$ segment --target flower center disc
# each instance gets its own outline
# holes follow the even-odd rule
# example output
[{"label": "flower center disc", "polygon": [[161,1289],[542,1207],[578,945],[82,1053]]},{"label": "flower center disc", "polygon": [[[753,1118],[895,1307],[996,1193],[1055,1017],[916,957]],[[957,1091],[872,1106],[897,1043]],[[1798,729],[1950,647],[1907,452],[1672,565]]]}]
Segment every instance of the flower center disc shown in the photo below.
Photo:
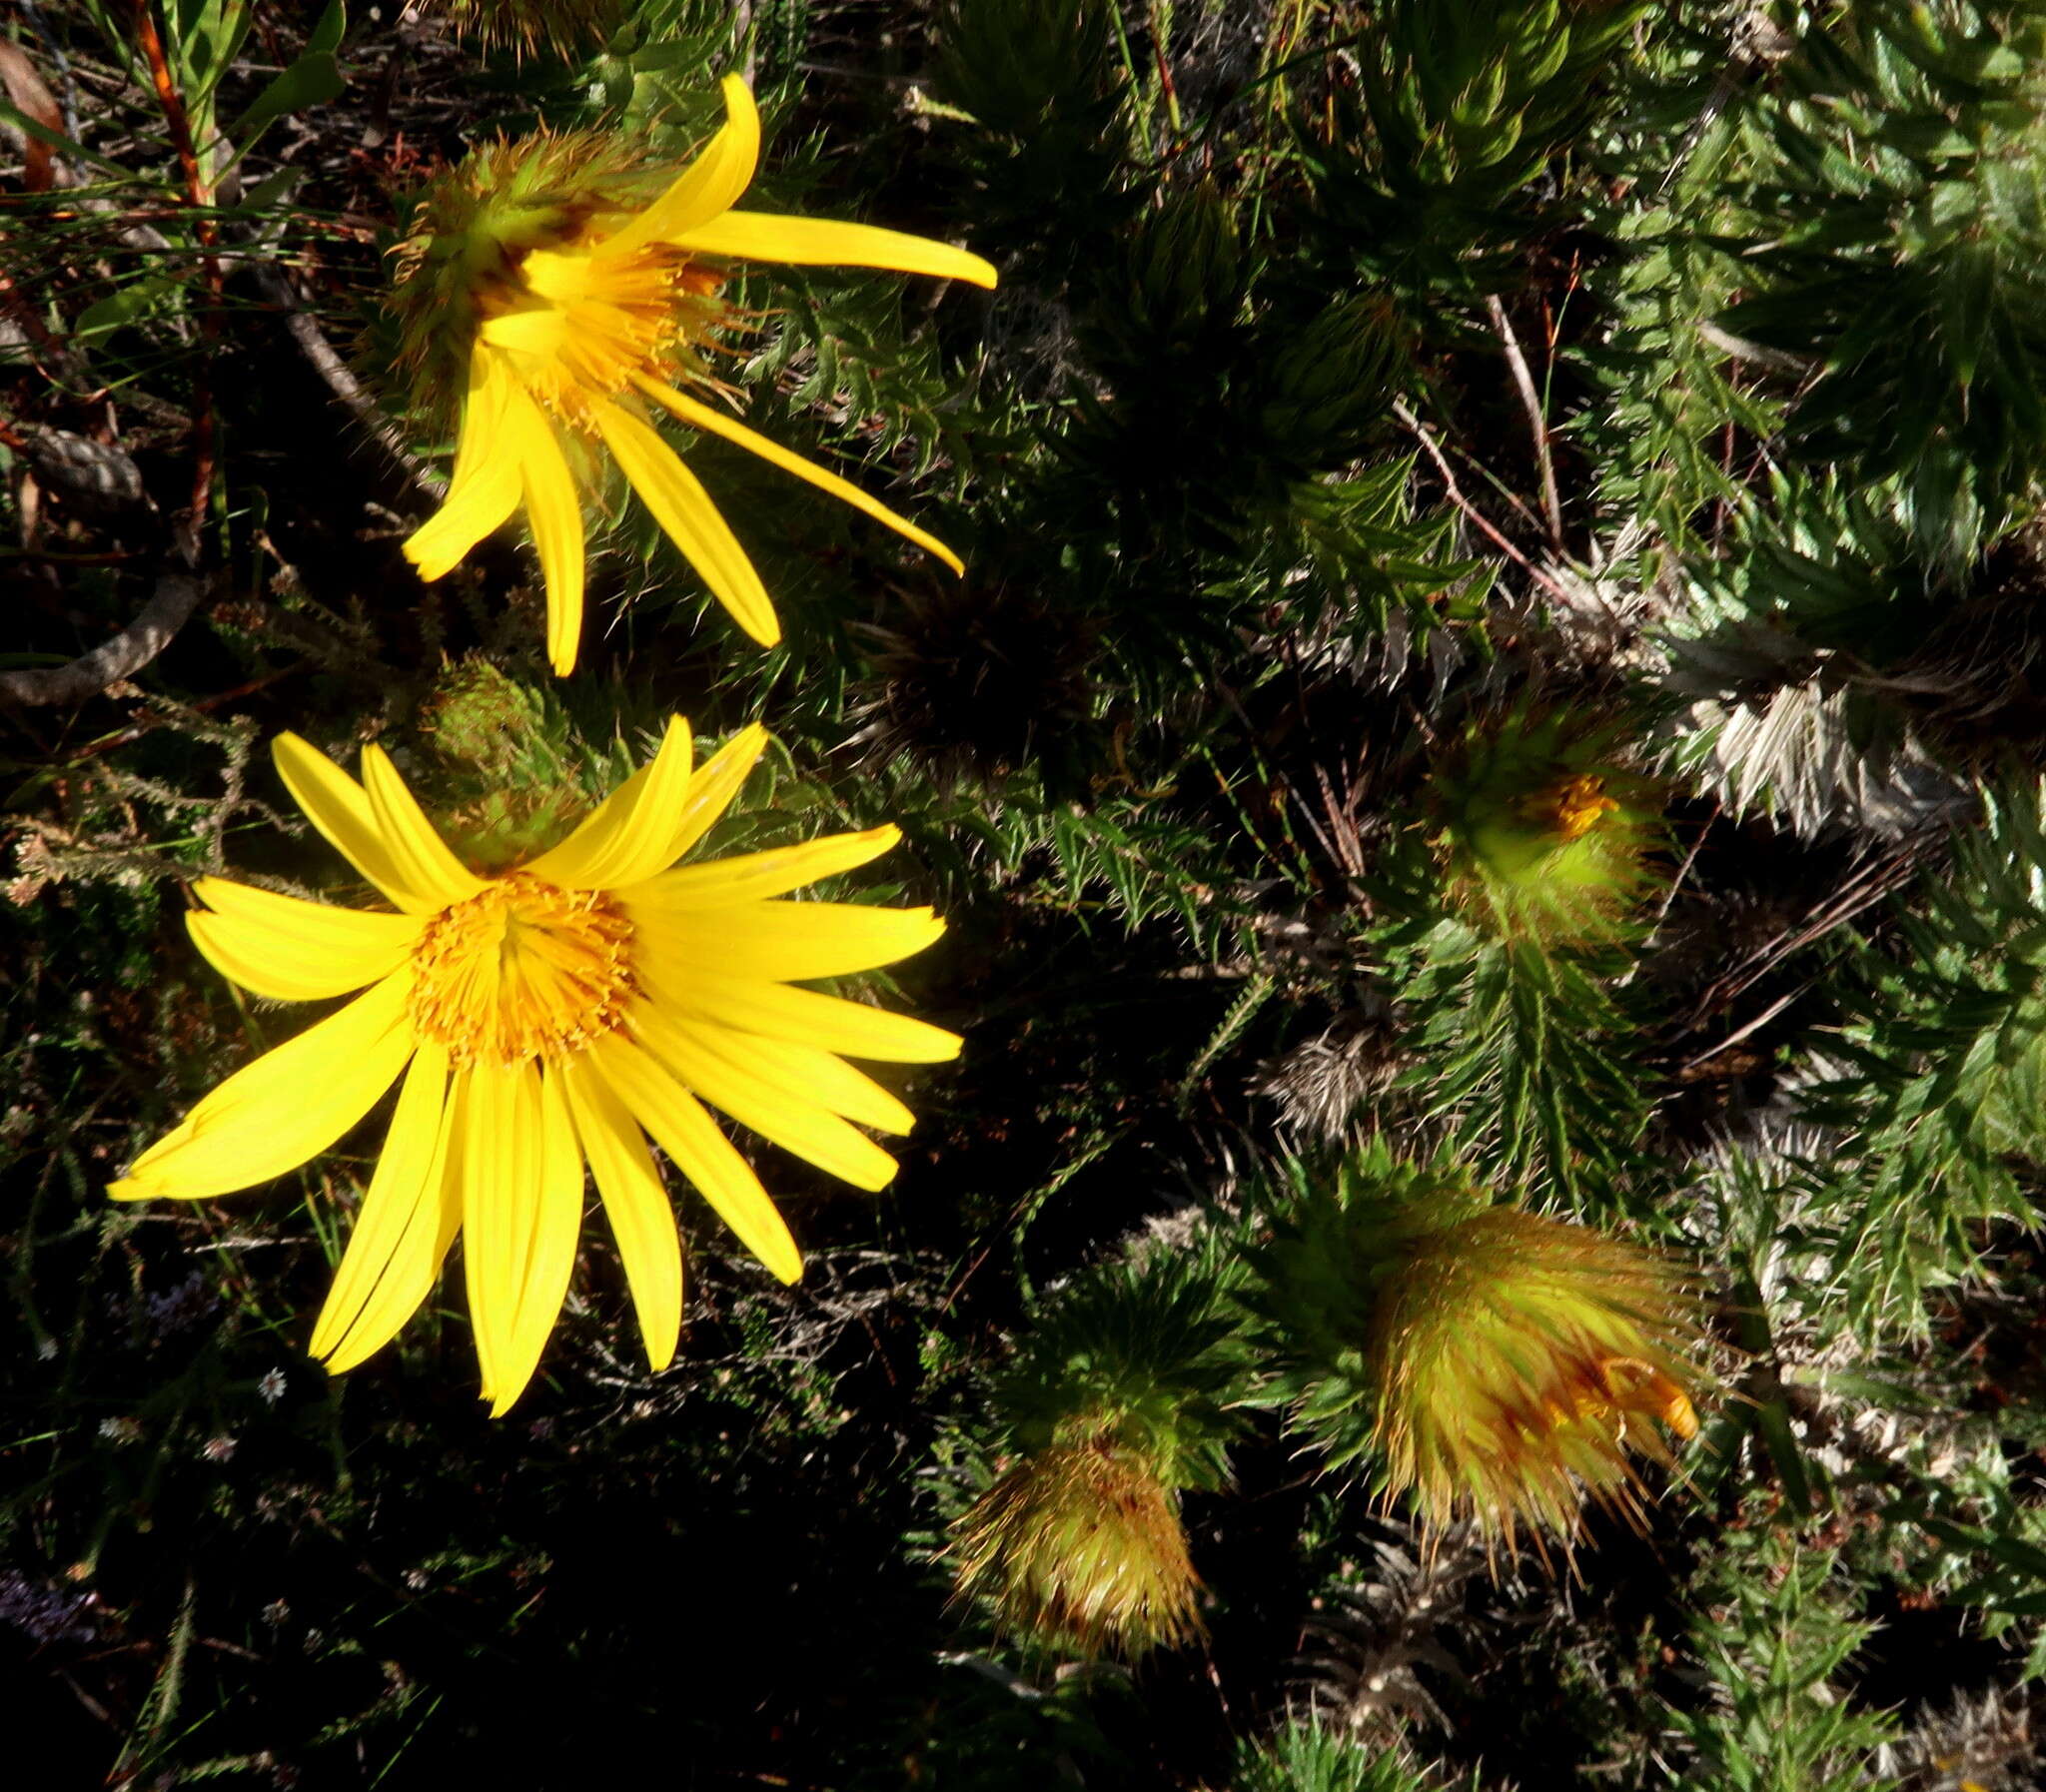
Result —
[{"label": "flower center disc", "polygon": [[1619,804],[1605,794],[1603,780],[1593,774],[1580,774],[1567,779],[1537,799],[1540,817],[1566,843],[1575,841],[1593,829],[1605,814],[1618,811]]},{"label": "flower center disc", "polygon": [[480,1062],[506,1067],[539,1057],[557,1060],[621,1025],[625,1003],[634,991],[630,968],[631,924],[612,900],[599,892],[566,891],[516,871],[431,919],[414,948],[412,1018],[422,1038],[446,1046],[458,1068]]},{"label": "flower center disc", "polygon": [[485,319],[540,312],[555,322],[512,354],[528,389],[562,420],[582,427],[590,401],[609,399],[626,390],[634,373],[663,379],[672,352],[709,337],[724,309],[716,299],[722,277],[696,266],[681,252],[658,244],[633,254],[601,259],[572,248],[530,250],[508,281],[483,297]]}]

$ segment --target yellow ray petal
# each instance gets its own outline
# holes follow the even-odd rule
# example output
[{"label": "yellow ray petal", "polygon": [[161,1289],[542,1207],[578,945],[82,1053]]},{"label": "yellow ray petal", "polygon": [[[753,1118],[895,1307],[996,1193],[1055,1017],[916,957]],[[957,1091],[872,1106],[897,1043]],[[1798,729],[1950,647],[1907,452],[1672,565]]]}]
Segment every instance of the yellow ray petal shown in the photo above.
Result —
[{"label": "yellow ray petal", "polygon": [[559,1075],[579,1146],[589,1163],[632,1295],[650,1366],[657,1371],[666,1367],[675,1355],[683,1310],[683,1267],[676,1225],[659,1174],[637,1123],[586,1056],[565,1059]]},{"label": "yellow ray petal", "polygon": [[404,552],[428,583],[451,571],[477,543],[505,523],[518,504],[520,480],[515,456],[506,450],[505,418],[512,379],[502,357],[479,344],[472,357],[469,388],[452,478],[443,506],[404,542]]},{"label": "yellow ray petal", "polygon": [[364,784],[381,837],[390,850],[409,886],[432,896],[439,907],[447,907],[480,894],[486,882],[462,864],[426,816],[383,748],[373,741],[363,747],[361,759]]},{"label": "yellow ray petal", "polygon": [[565,311],[549,305],[525,310],[505,313],[485,321],[479,333],[480,341],[487,349],[545,363],[554,361],[566,346],[569,319]]},{"label": "yellow ray petal", "polygon": [[749,1250],[779,1280],[791,1284],[801,1276],[801,1257],[780,1215],[750,1169],[698,1103],[651,1056],[623,1036],[614,1032],[597,1041],[588,1055],[591,1066]]},{"label": "yellow ray petal", "polygon": [[[807,1044],[720,1029],[714,1021],[672,1021],[682,1033],[729,1063],[738,1064],[793,1104],[818,1107],[844,1119],[888,1133],[907,1136],[914,1128],[916,1118],[895,1096],[835,1055]],[[679,985],[669,985],[658,969],[650,967],[643,980],[654,1002],[667,1006]]]},{"label": "yellow ray petal", "polygon": [[627,1023],[633,1035],[675,1079],[745,1127],[833,1175],[868,1191],[883,1188],[896,1174],[896,1162],[874,1142],[812,1100],[769,1077],[731,1048],[731,1035],[677,1021],[658,1008],[642,1002],[630,1012]]},{"label": "yellow ray petal", "polygon": [[935,537],[846,480],[747,428],[718,411],[637,372],[631,377],[641,392],[682,421],[743,448],[893,529],[937,557],[956,573],[963,574],[964,566],[956,553]]},{"label": "yellow ray petal", "polygon": [[518,465],[527,520],[540,566],[547,602],[547,647],[550,665],[557,675],[566,676],[574,669],[581,628],[585,588],[584,535],[579,495],[562,447],[546,414],[522,389],[513,388],[508,405],[506,430],[509,447]]},{"label": "yellow ray petal", "polygon": [[[760,723],[749,724],[692,773],[689,769],[692,743],[686,718],[671,717],[655,759],[630,776],[557,845],[527,867],[531,874],[567,888],[613,888],[644,883],[688,849],[727,808],[769,739]],[[677,776],[686,782],[679,793],[674,789]],[[652,781],[656,769],[662,774],[657,789]]]},{"label": "yellow ray petal", "polygon": [[411,884],[389,844],[382,838],[370,800],[362,787],[329,759],[293,732],[279,734],[272,743],[273,758],[289,793],[317,830],[398,908],[412,914],[431,914],[443,906],[430,891]]},{"label": "yellow ray petal", "polygon": [[772,981],[799,981],[859,973],[894,963],[925,949],[944,933],[944,924],[929,908],[903,909],[855,904],[777,901],[664,913],[654,907],[643,910],[646,935],[683,961],[731,977]]},{"label": "yellow ray petal", "polygon": [[727,75],[721,85],[728,116],[725,123],[668,189],[630,224],[597,245],[592,253],[603,258],[634,254],[655,243],[671,241],[728,209],[744,193],[756,170],[760,145],[760,120],[752,94],[740,78]]},{"label": "yellow ray petal", "polygon": [[779,983],[746,981],[701,973],[693,974],[687,996],[688,1011],[728,1026],[774,1038],[792,1039],[836,1054],[885,1062],[938,1063],[956,1059],[964,1043],[958,1035],[912,1018],[832,996]]},{"label": "yellow ray petal", "polygon": [[732,803],[770,739],[767,730],[757,722],[743,728],[695,771],[669,843],[667,863],[671,864],[700,839]]},{"label": "yellow ray petal", "polygon": [[525,291],[559,309],[594,300],[600,302],[605,291],[616,283],[612,275],[583,248],[552,250],[536,248],[527,251],[519,262],[519,280]]},{"label": "yellow ray petal", "polygon": [[449,493],[451,497],[503,459],[498,452],[498,434],[512,386],[512,374],[504,359],[479,346],[472,349],[465,393],[463,412]]},{"label": "yellow ray petal", "polygon": [[670,863],[674,855],[667,847],[675,827],[674,814],[685,802],[690,785],[694,743],[686,719],[671,715],[656,754],[585,817],[574,831],[527,867],[531,875],[564,888],[591,889],[644,880]]},{"label": "yellow ray petal", "polygon": [[628,902],[667,912],[732,906],[748,901],[780,895],[824,877],[852,869],[883,854],[900,841],[900,830],[892,823],[861,832],[826,836],[809,842],[680,867],[618,892]]},{"label": "yellow ray petal", "polygon": [[699,481],[649,424],[616,405],[597,404],[590,414],[619,467],[655,519],[741,628],[760,645],[771,646],[780,640],[780,629],[759,574]]},{"label": "yellow ray petal", "polygon": [[108,1189],[114,1199],[198,1199],[245,1189],[291,1170],[329,1147],[357,1124],[398,1076],[415,1048],[407,1005],[411,987],[409,971],[385,979],[336,1013],[245,1066],[206,1096],[177,1128],[138,1158],[126,1177]]},{"label": "yellow ray petal", "polygon": [[399,967],[423,927],[420,918],[337,908],[209,877],[195,883],[193,892],[208,907],[186,914],[187,928],[203,955],[223,975],[258,994],[280,1000],[316,1000],[343,994],[370,984]]},{"label": "yellow ray petal", "polygon": [[531,1210],[516,1217],[523,1225],[523,1240],[517,1240],[512,1269],[518,1279],[509,1336],[502,1336],[491,1417],[503,1417],[529,1382],[568,1293],[568,1275],[574,1271],[574,1247],[583,1229],[583,1155],[574,1146],[574,1133],[557,1075],[531,1070],[538,1092],[538,1173]]},{"label": "yellow ray petal", "polygon": [[481,1367],[483,1397],[495,1400],[501,1389],[522,1278],[522,1252],[529,1215],[536,1206],[539,1169],[537,1069],[529,1065],[479,1066],[468,1073],[462,1143],[461,1194],[465,1276],[474,1340]]},{"label": "yellow ray petal", "polygon": [[665,869],[676,856],[672,844],[681,816],[687,816],[692,787],[693,741],[685,718],[671,717],[661,750],[645,769],[647,776],[628,817],[620,822],[610,849],[599,867],[605,888],[641,882]]},{"label": "yellow ray petal", "polygon": [[449,1140],[448,1055],[444,1046],[423,1044],[407,1074],[387,1138],[340,1267],[311,1339],[310,1351],[338,1373],[360,1362],[393,1339],[429,1294],[442,1264],[440,1213]]},{"label": "yellow ray petal", "polygon": [[991,290],[997,285],[998,271],[983,258],[939,241],[865,225],[805,217],[782,216],[728,210],[667,239],[690,251],[722,257],[803,265],[859,266],[958,280]]},{"label": "yellow ray petal", "polygon": [[734,1038],[731,1049],[760,1053],[756,1062],[792,1087],[805,1092],[820,1105],[851,1122],[903,1137],[914,1131],[915,1116],[896,1096],[833,1054],[794,1041],[776,1040],[764,1046],[750,1036],[743,1046]]}]

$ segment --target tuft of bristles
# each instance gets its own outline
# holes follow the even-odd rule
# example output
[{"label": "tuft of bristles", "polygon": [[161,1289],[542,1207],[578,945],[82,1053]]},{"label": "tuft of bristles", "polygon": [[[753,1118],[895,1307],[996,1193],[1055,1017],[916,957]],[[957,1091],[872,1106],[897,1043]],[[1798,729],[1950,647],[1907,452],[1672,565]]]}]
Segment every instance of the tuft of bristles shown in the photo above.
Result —
[{"label": "tuft of bristles", "polygon": [[510,49],[523,55],[545,47],[564,57],[594,48],[610,40],[627,14],[623,0],[443,0],[440,10],[458,36],[477,41],[489,49]]},{"label": "tuft of bristles", "polygon": [[1451,1725],[1420,1670],[1459,1686],[1468,1684],[1467,1674],[1440,1634],[1464,1617],[1465,1590],[1493,1561],[1482,1535],[1466,1526],[1426,1536],[1393,1524],[1393,1536],[1373,1542],[1369,1573],[1324,1592],[1303,1624],[1303,1648],[1296,1661],[1295,1689],[1316,1721],[1347,1732],[1395,1739],[1411,1724]]},{"label": "tuft of bristles", "polygon": [[1336,1145],[1364,1128],[1368,1104],[1391,1084],[1401,1065],[1397,1042],[1386,1013],[1366,1010],[1345,1013],[1321,1033],[1266,1062],[1250,1085],[1252,1092],[1277,1102],[1282,1126],[1308,1138]]},{"label": "tuft of bristles", "polygon": [[1023,766],[1038,765],[1055,788],[1085,789],[1099,758],[1094,706],[1100,630],[1091,618],[1068,611],[1029,585],[946,580],[895,590],[898,603],[886,622],[854,624],[872,656],[873,675],[856,693],[851,716],[858,725],[849,742],[865,763],[879,765],[909,755],[943,787],[995,782]]},{"label": "tuft of bristles", "polygon": [[1203,1631],[1196,1604],[1200,1583],[1192,1565],[1175,1495],[1156,1474],[1146,1453],[1099,1437],[1061,1442],[1031,1453],[1009,1467],[957,1523],[953,1548],[960,1591],[991,1597],[1005,1625],[1042,1642],[1090,1656],[1109,1651],[1128,1656],[1190,1641]]}]

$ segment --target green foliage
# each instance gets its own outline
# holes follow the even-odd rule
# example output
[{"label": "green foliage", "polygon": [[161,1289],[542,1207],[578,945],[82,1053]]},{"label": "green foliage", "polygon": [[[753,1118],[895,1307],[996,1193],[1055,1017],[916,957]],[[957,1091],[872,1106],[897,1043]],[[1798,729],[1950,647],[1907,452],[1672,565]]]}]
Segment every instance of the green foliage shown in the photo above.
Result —
[{"label": "green foliage", "polygon": [[1893,1718],[1862,1707],[1839,1682],[1875,1628],[1855,1612],[1852,1591],[1839,1574],[1836,1552],[1767,1525],[1728,1531],[1724,1552],[1692,1588],[1697,1605],[1692,1641],[1710,1699],[1702,1710],[1672,1710],[1671,1717],[1696,1754],[1696,1770],[1708,1783],[1749,1792],[1825,1792],[1896,1786],[1896,1778],[1869,1772],[1872,1752],[1898,1734]]},{"label": "green foliage", "polygon": [[1387,935],[1388,980],[1402,1005],[1408,1061],[1395,1087],[1432,1128],[1496,1163],[1511,1177],[1535,1189],[1552,1188],[1578,1201],[1613,1202],[1647,1119],[1641,1083],[1625,1062],[1628,1021],[1598,968],[1528,942],[1489,938],[1461,921],[1445,920],[1423,932],[1404,926]]},{"label": "green foliage", "polygon": [[1926,894],[1926,911],[1901,915],[1897,955],[1863,955],[1866,985],[1856,1002],[1861,1022],[1842,1043],[1859,1076],[1835,1081],[1819,1092],[1818,1114],[1866,1131],[1867,1168],[1852,1184],[1862,1214],[1852,1237],[1852,1252],[1875,1273],[1863,1298],[1871,1315],[1975,1268],[1984,1223],[2005,1218],[2035,1224],[2033,1185],[2046,1155],[2046,840],[2039,787],[1984,792],[1984,820],[1957,840],[1950,869]]},{"label": "green foliage", "polygon": [[1864,8],[1795,8],[1796,38],[1777,91],[1748,118],[1753,169],[1738,196],[1753,225],[1731,244],[1757,289],[1723,314],[1728,330],[1807,361],[1817,375],[1789,413],[1794,449],[1811,464],[1848,463],[1861,483],[1897,478],[1892,502],[1928,555],[1951,573],[2023,514],[2046,429],[2039,393],[2046,364],[2046,212],[2042,212],[2038,85],[2046,16],[2036,5],[1911,4],[1881,0]]},{"label": "green foliage", "polygon": [[1806,650],[1848,652],[1872,666],[1891,664],[1905,657],[1939,618],[1942,597],[1935,574],[1900,523],[1867,492],[1828,473],[1814,480],[1790,471],[1772,474],[1764,491],[1749,494],[1739,506],[1718,559],[1697,566],[1697,614],[1730,629],[1781,629]]},{"label": "green foliage", "polygon": [[1225,1245],[1213,1239],[1196,1254],[1183,1256],[1165,1251],[1087,1272],[1049,1300],[992,1386],[992,1402],[1016,1448],[1033,1451],[1079,1435],[1106,1439],[1149,1460],[1167,1486],[1215,1488],[1228,1479],[1226,1444],[1243,1426],[1234,1410],[1247,1363],[1226,1292],[1238,1279]]},{"label": "green foliage", "polygon": [[1521,197],[1588,123],[1599,102],[1599,87],[1646,9],[1636,0],[1590,5],[1558,0],[1396,0],[1359,16],[1356,85],[1340,97],[1329,144],[1312,147],[1320,199],[1343,236],[1357,245],[1360,262],[1413,297],[1485,289],[1505,271],[1504,254],[1539,228],[1539,212]]},{"label": "green foliage", "polygon": [[1368,1749],[1336,1732],[1311,1725],[1293,1724],[1266,1742],[1244,1744],[1232,1792],[1430,1792],[1431,1782],[1405,1764],[1396,1754]]},{"label": "green foliage", "polygon": [[984,249],[1046,260],[1045,272],[1054,276],[1078,266],[1078,251],[1107,248],[1110,233],[1133,216],[1139,197],[1125,162],[1127,146],[1122,116],[1126,88],[1114,60],[1114,11],[1101,0],[959,0],[940,22],[936,86],[947,101],[965,113],[976,129],[963,145],[963,175],[979,191],[976,212],[985,227]]},{"label": "green foliage", "polygon": [[[583,1785],[667,1761],[691,1784],[1213,1791],[2022,1785],[2046,1630],[2039,1196],[2046,1183],[2046,702],[2042,702],[2046,12],[2031,0],[560,0],[561,38],[483,49],[442,8],[152,0],[170,106],[124,4],[12,10],[1,127],[1,815],[0,1264],[0,1680],[67,1784]],[[707,846],[738,853],[894,821],[904,845],[823,895],[935,905],[948,936],[877,983],[969,1041],[956,1067],[875,1070],[917,1113],[897,1183],[869,1197],[744,1142],[806,1251],[804,1283],[773,1288],[690,1198],[685,1342],[660,1375],[634,1361],[618,1255],[594,1217],[560,1331],[517,1418],[492,1426],[467,1395],[460,1271],[384,1356],[334,1381],[303,1350],[368,1176],[382,1117],[290,1179],[219,1203],[114,1210],[103,1186],[204,1091],[318,1013],[239,997],[189,950],[180,884],[202,873],[339,902],[366,894],[289,807],[262,747],[286,727],[343,757],[377,739],[480,862],[524,858],[621,779],[673,712],[709,747],[758,719],[776,742]],[[969,245],[1001,269],[989,295],[862,270],[733,263],[742,324],[710,368],[749,425],[924,523],[964,555],[965,578],[731,444],[678,441],[769,585],[788,632],[773,653],[742,647],[637,508],[590,484],[590,620],[577,676],[544,678],[532,550],[514,523],[430,588],[403,561],[449,443],[375,381],[408,193],[482,143],[589,131],[631,165],[678,164],[708,137],[726,72],[751,79],[768,122],[746,208],[854,220]],[[1702,1266],[1726,1393],[1629,1495],[1640,1534],[1588,1512],[1566,1571],[1453,1530],[1422,1544],[1372,1505],[1369,1379],[1355,1343],[1375,1267],[1332,1210],[1375,1189],[1439,1217],[1469,1200],[1666,1241]],[[962,1513],[1003,1485],[1023,1567],[957,1594]],[[1612,878],[1605,926],[1557,926],[1584,872]],[[1560,837],[1625,810],[1610,856]],[[191,556],[202,584],[183,622],[161,622]],[[1293,1722],[1304,1671],[1328,1729]]]}]

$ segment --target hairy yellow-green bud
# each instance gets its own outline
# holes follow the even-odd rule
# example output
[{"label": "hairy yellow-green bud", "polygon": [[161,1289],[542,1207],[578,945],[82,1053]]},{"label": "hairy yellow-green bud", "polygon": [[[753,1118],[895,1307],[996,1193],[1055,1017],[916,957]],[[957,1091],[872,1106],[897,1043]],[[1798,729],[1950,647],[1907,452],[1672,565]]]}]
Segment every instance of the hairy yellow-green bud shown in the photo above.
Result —
[{"label": "hairy yellow-green bud", "polygon": [[1009,1467],[956,1525],[953,1545],[959,1589],[991,1597],[1005,1624],[1051,1646],[1093,1655],[1105,1650],[1128,1656],[1190,1640],[1202,1631],[1195,1603],[1200,1582],[1192,1566],[1175,1495],[1156,1474],[1146,1454],[1102,1438],[1076,1438],[1036,1450]]},{"label": "hairy yellow-green bud", "polygon": [[501,871],[537,855],[558,840],[589,807],[590,795],[576,775],[564,718],[542,691],[512,678],[478,656],[445,667],[423,709],[420,724],[441,764],[428,768],[428,792],[436,799],[444,832],[471,864],[490,871]]},{"label": "hairy yellow-green bud", "polygon": [[1614,743],[1606,732],[1573,728],[1557,716],[1535,719],[1523,712],[1473,730],[1431,778],[1430,804],[1435,824],[1431,837],[1447,902],[1473,924],[1508,939],[1578,945],[1614,935],[1649,878],[1642,862],[1658,834],[1645,780],[1619,765]]},{"label": "hairy yellow-green bud", "polygon": [[955,1526],[952,1556],[961,1592],[986,1595],[1009,1626],[1051,1648],[1131,1656],[1188,1640],[1200,1629],[1194,1606],[1198,1587],[1178,1509],[1183,1490],[1221,1487],[1228,1478],[1227,1443],[1243,1422],[1234,1408],[1247,1366],[1240,1338],[1241,1315],[1224,1293],[1241,1275],[1235,1258],[1210,1239],[1187,1251],[1161,1250],[1080,1273],[1036,1318],[992,1391],[1009,1447],[998,1478]]},{"label": "hairy yellow-green bud", "polygon": [[622,0],[444,0],[441,10],[458,34],[478,40],[488,47],[529,52],[543,45],[564,56],[607,42],[626,14]]}]

